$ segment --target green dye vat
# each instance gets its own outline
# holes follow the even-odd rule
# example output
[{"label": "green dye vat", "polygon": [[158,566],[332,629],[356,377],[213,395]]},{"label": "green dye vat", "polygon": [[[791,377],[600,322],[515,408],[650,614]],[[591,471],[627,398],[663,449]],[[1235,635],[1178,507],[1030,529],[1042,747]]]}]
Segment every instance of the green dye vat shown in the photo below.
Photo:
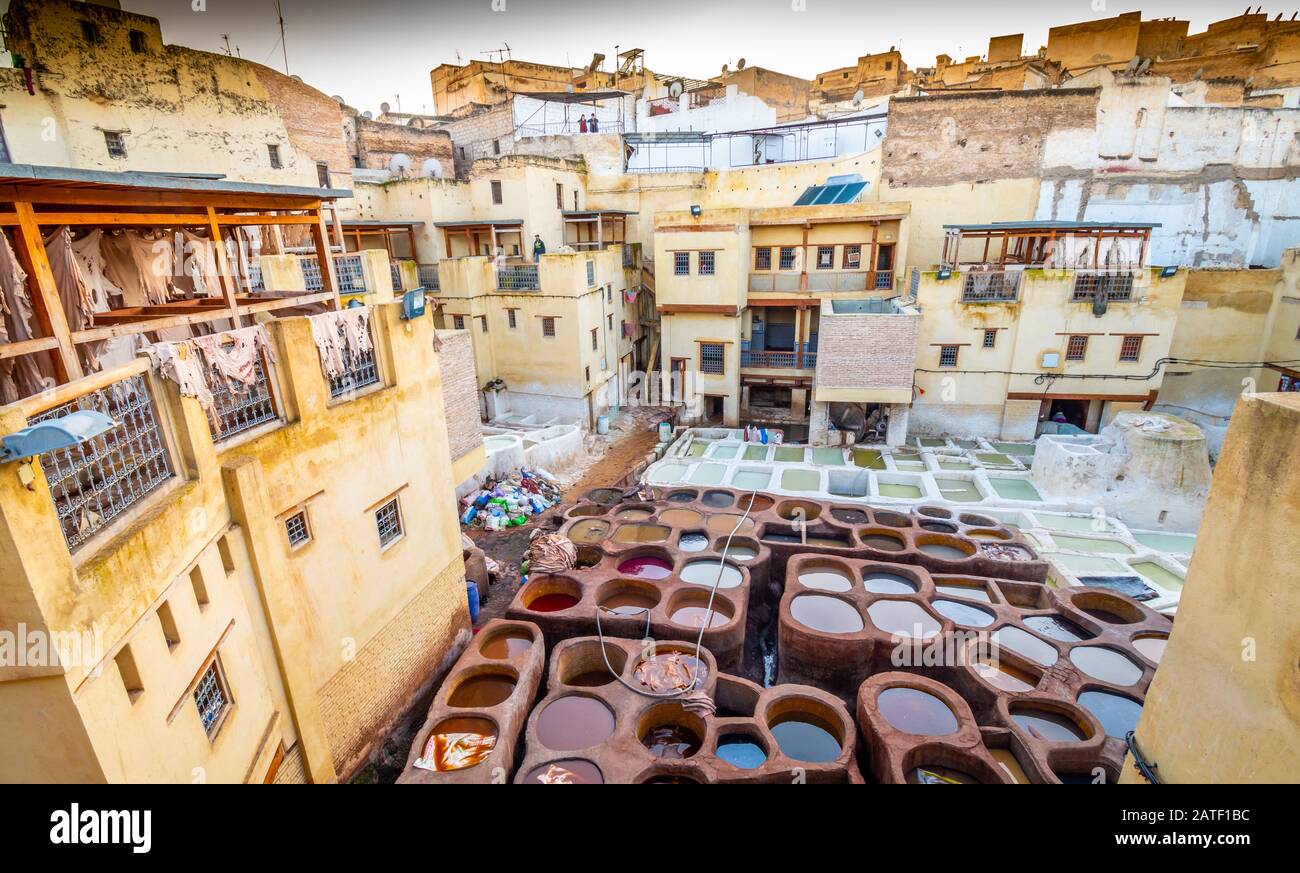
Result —
[{"label": "green dye vat", "polygon": [[675,483],[680,481],[687,469],[686,465],[676,464],[666,464],[657,468],[650,477],[653,482],[661,484]]},{"label": "green dye vat", "polygon": [[811,470],[793,469],[782,472],[781,485],[784,490],[799,492],[812,492],[820,489],[820,475],[816,472]]},{"label": "green dye vat", "polygon": [[1154,562],[1145,561],[1133,564],[1132,569],[1151,582],[1168,591],[1180,591],[1184,583],[1184,577]]},{"label": "green dye vat", "polygon": [[1000,497],[1007,499],[1034,501],[1041,502],[1042,497],[1029,480],[991,477],[989,482]]},{"label": "green dye vat", "polygon": [[1134,538],[1140,543],[1148,548],[1158,551],[1181,555],[1191,555],[1194,547],[1196,537],[1192,535],[1172,534],[1153,532],[1133,532]]},{"label": "green dye vat", "polygon": [[766,460],[768,455],[768,447],[763,445],[751,445],[746,447],[743,457],[746,460]]},{"label": "green dye vat", "polygon": [[924,472],[926,469],[924,462],[914,461],[895,462],[896,470],[911,472]]},{"label": "green dye vat", "polygon": [[1036,512],[1035,516],[1043,526],[1051,530],[1090,532],[1102,533],[1114,530],[1113,526],[1103,518],[1089,516],[1050,515]]},{"label": "green dye vat", "polygon": [[696,484],[709,485],[720,484],[727,469],[724,465],[705,463],[697,466],[689,476],[689,481]]},{"label": "green dye vat", "polygon": [[998,451],[1006,454],[1013,455],[1031,456],[1035,454],[1035,444],[1031,443],[1015,443],[997,442],[992,444]]},{"label": "green dye vat", "polygon": [[880,496],[913,499],[917,499],[921,498],[923,493],[921,488],[915,485],[895,483],[886,483],[882,482],[878,484]]},{"label": "green dye vat", "polygon": [[844,465],[844,454],[842,449],[825,447],[827,448],[813,448],[812,453],[812,459],[814,463],[822,465]]},{"label": "green dye vat", "polygon": [[947,444],[946,440],[938,438],[920,438],[920,444],[925,447],[931,447],[929,448],[946,446]]},{"label": "green dye vat", "polygon": [[882,470],[887,467],[880,451],[876,450],[855,448],[852,451],[854,464],[864,468]]},{"label": "green dye vat", "polygon": [[973,482],[967,480],[957,479],[936,478],[936,483],[944,499],[956,502],[977,502],[981,500],[982,496]]},{"label": "green dye vat", "polygon": [[721,460],[730,460],[735,458],[739,451],[739,447],[732,445],[718,445],[709,457]]},{"label": "green dye vat", "polygon": [[693,441],[690,446],[688,454],[692,457],[701,457],[707,450],[709,446],[709,443],[698,441]]},{"label": "green dye vat", "polygon": [[938,464],[941,469],[957,471],[968,471],[973,469],[973,465],[968,462],[962,461],[957,461],[939,460]]},{"label": "green dye vat", "polygon": [[1084,552],[1091,554],[1132,554],[1133,550],[1125,544],[1117,540],[1106,538],[1098,539],[1057,534],[1053,534],[1053,539],[1058,548]]},{"label": "green dye vat", "polygon": [[1014,461],[1005,454],[997,453],[976,453],[975,458],[982,463],[995,466],[1014,466]]},{"label": "green dye vat", "polygon": [[783,446],[775,448],[775,460],[782,462],[802,462],[804,459],[804,448],[795,446]]},{"label": "green dye vat", "polygon": [[1125,573],[1126,567],[1113,559],[1080,555],[1054,554],[1053,560],[1076,575],[1116,575]]},{"label": "green dye vat", "polygon": [[765,488],[770,483],[771,475],[770,470],[751,470],[745,469],[737,472],[733,478],[731,483],[734,488],[748,491]]}]

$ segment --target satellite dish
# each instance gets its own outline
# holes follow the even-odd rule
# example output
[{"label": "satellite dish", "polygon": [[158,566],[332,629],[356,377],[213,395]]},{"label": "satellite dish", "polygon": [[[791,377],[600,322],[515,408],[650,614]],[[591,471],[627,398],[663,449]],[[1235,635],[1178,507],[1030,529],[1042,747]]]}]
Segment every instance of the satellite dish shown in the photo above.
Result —
[{"label": "satellite dish", "polygon": [[729,64],[723,64],[721,68],[721,74],[725,76],[729,71]]},{"label": "satellite dish", "polygon": [[387,114],[390,110],[390,104],[386,102],[381,102],[380,107],[381,113]]},{"label": "satellite dish", "polygon": [[369,120],[373,118],[373,113],[368,110],[362,113],[363,117]]},{"label": "satellite dish", "polygon": [[681,81],[675,80],[669,84],[668,88],[669,96],[673,98],[677,98],[680,97],[683,91],[683,85]]},{"label": "satellite dish", "polygon": [[441,162],[434,158],[428,158],[422,164],[422,176],[426,178],[440,179],[443,178],[443,168]]},{"label": "satellite dish", "polygon": [[737,65],[737,71],[743,71],[746,66],[746,59],[742,57],[738,60]]},{"label": "satellite dish", "polygon": [[411,160],[409,156],[403,153],[393,154],[389,161],[389,169],[396,174],[403,174],[410,170],[411,164]]},{"label": "satellite dish", "polygon": [[332,99],[341,105],[345,103],[344,98],[340,95],[332,95]]},{"label": "satellite dish", "polygon": [[863,101],[865,97],[863,90],[859,89],[854,94],[851,101],[853,106],[859,106]]}]

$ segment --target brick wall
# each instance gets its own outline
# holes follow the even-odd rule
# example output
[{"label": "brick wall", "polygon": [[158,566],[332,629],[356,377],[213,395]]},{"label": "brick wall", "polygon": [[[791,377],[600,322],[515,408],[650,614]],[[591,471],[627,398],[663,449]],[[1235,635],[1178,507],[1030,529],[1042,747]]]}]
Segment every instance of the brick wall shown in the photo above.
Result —
[{"label": "brick wall", "polygon": [[471,337],[466,331],[446,331],[439,334],[442,344],[439,359],[443,382],[442,393],[447,423],[451,458],[453,462],[483,444],[478,396],[478,383]]},{"label": "brick wall", "polygon": [[349,187],[352,165],[343,131],[343,117],[340,105],[335,99],[295,79],[260,65],[249,64],[269,95],[286,128],[294,147],[314,163],[326,163],[332,175],[331,183],[337,187]]},{"label": "brick wall", "polygon": [[419,172],[425,160],[432,158],[438,160],[442,166],[444,178],[450,178],[454,172],[451,135],[446,131],[429,129],[375,121],[358,116],[354,121],[358,152],[363,166],[372,169],[387,169],[391,158],[397,154],[405,154],[410,158],[412,171]]},{"label": "brick wall", "polygon": [[345,780],[364,763],[371,749],[382,740],[402,713],[458,654],[459,638],[468,634],[469,622],[463,559],[458,555],[430,584],[416,595],[387,625],[361,648],[319,691],[321,713],[339,780]]},{"label": "brick wall", "polygon": [[833,388],[868,388],[911,389],[913,382],[919,326],[919,315],[822,315],[818,336],[818,361],[815,380],[818,387]]},{"label": "brick wall", "polygon": [[890,101],[882,170],[883,179],[892,187],[940,186],[957,182],[976,182],[1041,176],[1044,140],[1049,131],[1078,130],[1086,136],[1096,128],[1098,89],[1078,89],[993,92],[895,99]]},{"label": "brick wall", "polygon": [[303,758],[300,744],[295,744],[291,749],[287,750],[273,780],[273,784],[306,784],[310,782]]},{"label": "brick wall", "polygon": [[474,160],[497,156],[492,142],[500,140],[500,154],[511,154],[514,140],[514,125],[512,104],[506,103],[495,107],[481,109],[461,119],[445,123],[441,128],[450,134],[453,144],[457,176],[462,177],[468,173],[470,165]]}]

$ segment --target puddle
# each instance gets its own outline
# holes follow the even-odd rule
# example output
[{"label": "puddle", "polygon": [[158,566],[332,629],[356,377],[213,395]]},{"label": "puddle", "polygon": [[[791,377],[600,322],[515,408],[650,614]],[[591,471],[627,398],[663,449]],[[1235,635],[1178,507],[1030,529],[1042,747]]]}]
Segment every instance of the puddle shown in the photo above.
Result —
[{"label": "puddle", "polygon": [[1017,784],[1030,784],[1030,780],[1017,759],[1009,749],[989,749],[990,753],[997,763],[1013,780]]},{"label": "puddle", "polygon": [[774,456],[774,460],[780,462],[802,462],[804,459],[804,450],[802,447],[788,446],[780,446],[775,449]]},{"label": "puddle", "polygon": [[672,571],[672,564],[663,558],[652,556],[638,556],[624,560],[618,564],[617,569],[619,573],[632,577],[646,579],[659,579],[667,577]]},{"label": "puddle", "polygon": [[706,535],[698,533],[689,533],[681,535],[678,541],[678,549],[685,552],[695,552],[702,551],[708,548],[710,544],[710,540]]},{"label": "puddle", "polygon": [[1163,656],[1169,637],[1161,636],[1148,636],[1135,638],[1132,642],[1134,649],[1154,663],[1159,664]]},{"label": "puddle", "polygon": [[850,591],[853,586],[852,578],[847,572],[834,566],[830,566],[811,564],[805,564],[798,576],[798,581],[807,588],[836,592]]},{"label": "puddle", "polygon": [[612,538],[614,542],[626,544],[637,543],[660,542],[666,540],[673,530],[667,526],[651,524],[625,524],[618,527]]},{"label": "puddle", "polygon": [[602,601],[600,605],[618,615],[631,616],[644,616],[645,612],[657,605],[657,599],[648,595],[636,592],[622,592],[614,594]]},{"label": "puddle", "polygon": [[757,461],[767,460],[769,450],[767,446],[757,445],[751,445],[746,447],[743,457],[744,460]]},{"label": "puddle", "polygon": [[771,470],[759,470],[741,469],[734,476],[731,483],[733,487],[739,490],[749,491],[760,490],[767,487],[771,479]]},{"label": "puddle", "polygon": [[1037,680],[1031,675],[1000,660],[980,660],[973,665],[977,674],[994,686],[1002,690],[1013,693],[1021,693],[1033,690],[1037,686]]},{"label": "puddle", "polygon": [[568,537],[575,542],[589,543],[603,541],[610,528],[609,522],[597,519],[587,519],[576,523],[569,529]]},{"label": "puddle", "polygon": [[676,508],[664,510],[660,513],[659,520],[665,524],[680,528],[696,526],[702,522],[703,518],[702,514],[694,510]]},{"label": "puddle", "polygon": [[528,601],[527,608],[533,611],[542,612],[556,612],[570,608],[578,604],[579,598],[569,594],[561,593],[554,593],[540,596]]},{"label": "puddle", "polygon": [[732,445],[723,446],[723,444],[715,447],[713,452],[708,457],[720,460],[731,460],[735,458],[739,451],[739,447]]},{"label": "puddle", "polygon": [[991,603],[991,598],[983,587],[947,584],[936,584],[935,589],[939,593]]},{"label": "puddle", "polygon": [[923,493],[921,488],[916,485],[896,483],[890,483],[878,482],[879,495],[886,497],[890,497],[912,499],[918,499],[922,497]]},{"label": "puddle", "polygon": [[870,449],[853,448],[852,453],[853,462],[856,466],[871,469],[882,470],[887,469],[881,451]]},{"label": "puddle", "polygon": [[1051,515],[1035,511],[1035,516],[1042,525],[1051,530],[1065,530],[1070,531],[1103,533],[1113,531],[1113,527],[1106,519],[1092,516]]}]

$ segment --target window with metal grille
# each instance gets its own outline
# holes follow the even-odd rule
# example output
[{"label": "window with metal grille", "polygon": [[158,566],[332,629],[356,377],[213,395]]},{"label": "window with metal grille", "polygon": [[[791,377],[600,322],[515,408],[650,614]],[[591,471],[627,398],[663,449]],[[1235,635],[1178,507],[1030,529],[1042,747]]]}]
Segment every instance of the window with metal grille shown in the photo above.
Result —
[{"label": "window with metal grille", "polygon": [[690,257],[689,252],[674,252],[674,275],[682,276],[689,275]]},{"label": "window with metal grille", "polygon": [[1086,356],[1089,336],[1083,335],[1073,335],[1068,338],[1065,359],[1068,361],[1083,361]]},{"label": "window with metal grille", "polygon": [[502,204],[503,200],[502,193],[502,186],[500,181],[492,180],[490,184],[492,203],[495,204]]},{"label": "window with metal grille", "polygon": [[715,275],[715,257],[716,253],[712,251],[701,251],[698,255],[698,265],[697,267],[699,275]]},{"label": "window with metal grille", "polygon": [[112,158],[125,158],[127,154],[126,148],[122,132],[118,131],[103,131],[104,135],[108,156]]},{"label": "window with metal grille", "polygon": [[594,261],[588,260],[586,263],[586,273],[588,286],[591,287],[595,285],[595,268]]},{"label": "window with metal grille", "polygon": [[338,282],[339,293],[364,293],[368,290],[366,284],[361,254],[346,254],[334,257],[335,272]]},{"label": "window with metal grille", "polygon": [[266,363],[262,354],[258,353],[254,359],[254,380],[248,385],[229,380],[209,369],[205,370],[206,384],[214,400],[209,419],[209,429],[214,442],[219,443],[266,423],[279,418],[271,390]]},{"label": "window with metal grille", "polygon": [[790,270],[794,268],[796,257],[796,249],[793,247],[781,247],[779,258],[779,269],[784,270]]},{"label": "window with metal grille", "polygon": [[834,246],[818,246],[817,253],[816,268],[821,270],[834,268]]},{"label": "window with metal grille", "polygon": [[843,247],[842,268],[848,270],[855,270],[859,268],[861,261],[861,245],[847,245]]},{"label": "window with metal grille", "polygon": [[517,319],[516,310],[510,308],[507,312],[508,327],[514,330],[517,326]]},{"label": "window with metal grille", "polygon": [[593,351],[598,349],[598,330],[594,328],[590,330],[591,347]]},{"label": "window with metal grille", "polygon": [[755,248],[755,254],[754,269],[757,271],[770,271],[772,262],[772,249],[768,247]]},{"label": "window with metal grille", "polygon": [[1143,340],[1143,336],[1138,335],[1136,336],[1123,336],[1119,357],[1119,361],[1124,362],[1136,362],[1140,359]]},{"label": "window with metal grille", "polygon": [[939,362],[939,367],[957,367],[958,361],[960,347],[955,345],[946,345],[940,347]]},{"label": "window with metal grille", "polygon": [[67,544],[73,551],[174,476],[162,430],[144,374],[137,374],[32,417],[29,424],[57,419],[79,410],[94,410],[106,414],[118,425],[105,433],[69,447],[43,453],[39,457]]},{"label": "window with metal grille", "polygon": [[725,345],[717,343],[700,343],[700,368],[702,373],[721,375],[725,373]]},{"label": "window with metal grille", "polygon": [[556,333],[555,317],[542,317],[542,333],[543,337],[555,337]]},{"label": "window with metal grille", "polygon": [[231,702],[223,671],[220,666],[218,656],[214,658],[202,675],[194,691],[194,700],[203,726],[209,737],[214,737],[221,725],[223,717],[231,706]]},{"label": "window with metal grille", "polygon": [[401,537],[403,533],[403,527],[398,498],[394,498],[384,504],[375,511],[375,519],[381,548],[387,546]]},{"label": "window with metal grille", "polygon": [[287,518],[284,524],[289,545],[293,548],[303,545],[311,539],[311,535],[306,512],[305,510],[301,510]]},{"label": "window with metal grille", "polygon": [[[362,352],[350,351],[351,344],[344,340],[342,334],[344,327],[339,324],[340,340],[339,345],[344,349],[343,354],[344,369],[340,374],[329,378],[331,398],[336,399],[367,386],[380,382],[375,353],[372,333],[369,350]],[[367,321],[365,329],[369,335],[371,328]]]},{"label": "window with metal grille", "polygon": [[453,315],[453,321],[454,329],[461,330],[465,329],[464,315]]},{"label": "window with metal grille", "polygon": [[281,158],[278,145],[274,144],[268,144],[267,149],[271,168],[276,169],[282,168]]},{"label": "window with metal grille", "polygon": [[996,347],[997,334],[997,330],[993,329],[986,329],[983,333],[982,347],[986,349],[992,349]]}]

